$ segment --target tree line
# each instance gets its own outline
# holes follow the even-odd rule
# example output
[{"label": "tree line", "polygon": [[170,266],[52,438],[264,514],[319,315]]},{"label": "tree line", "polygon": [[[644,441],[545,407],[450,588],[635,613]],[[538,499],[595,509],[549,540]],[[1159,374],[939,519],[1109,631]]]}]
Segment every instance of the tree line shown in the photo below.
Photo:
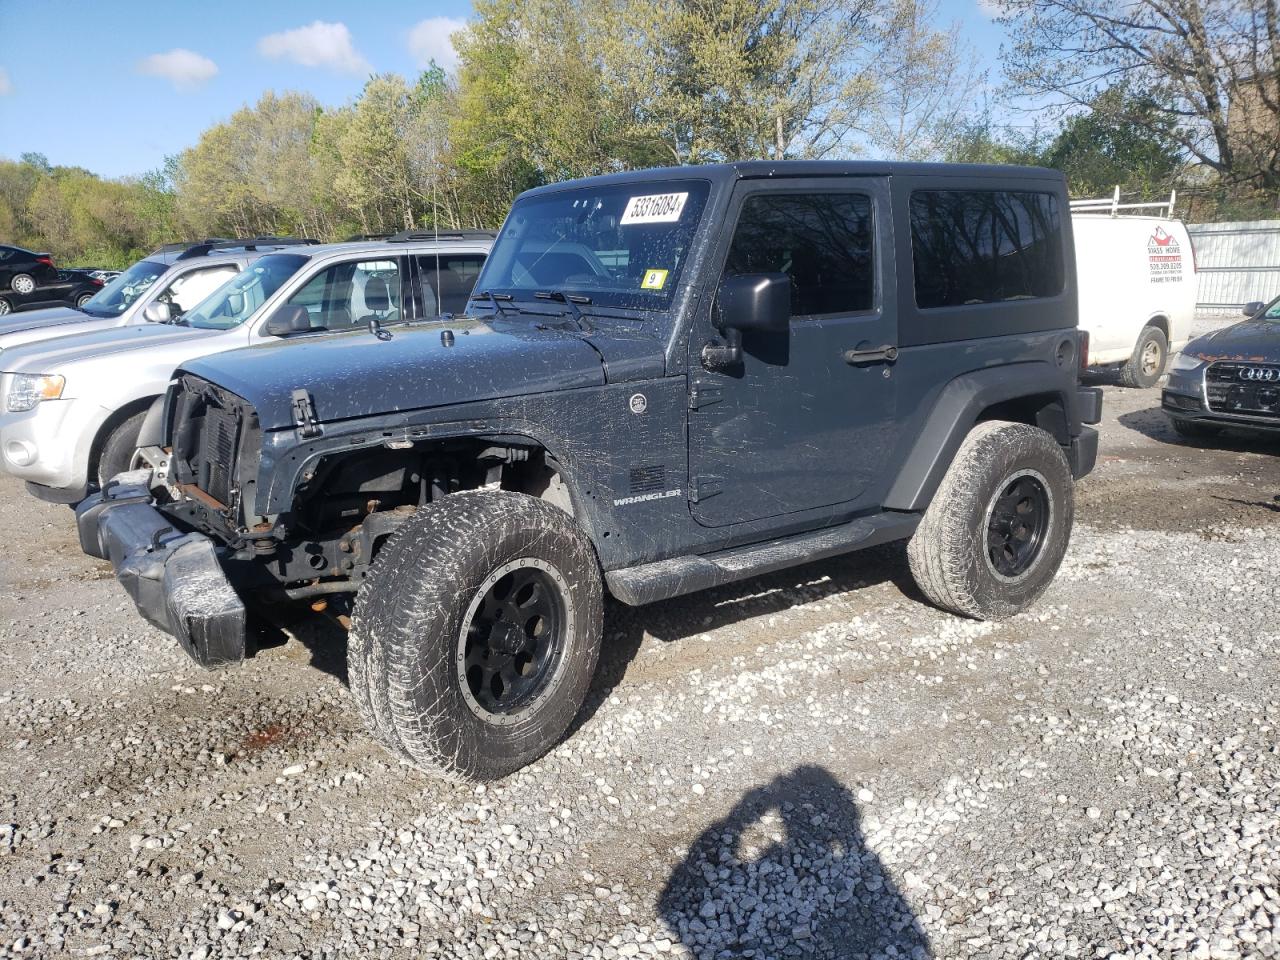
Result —
[{"label": "tree line", "polygon": [[1074,0],[1002,0],[999,9],[1012,41],[1005,48],[1001,116],[1020,118],[1016,125],[994,123],[974,91],[984,89],[989,74],[956,25],[942,22],[936,0],[476,0],[473,21],[454,39],[460,62],[451,75],[434,65],[411,81],[394,74],[372,76],[352,103],[329,109],[304,92],[269,93],[204,132],[196,143],[145,176],[108,181],[83,168],[55,167],[39,154],[0,161],[0,239],[54,253],[61,262],[119,266],[174,238],[287,234],[329,240],[415,228],[496,227],[517,192],[540,183],[640,167],[728,160],[874,156],[901,159],[1034,163],[1063,169],[1075,195],[1104,195],[1118,184],[1127,195],[1152,199],[1175,187],[1193,199],[1196,218],[1273,215],[1280,189],[1280,77],[1273,53],[1280,36],[1274,0],[1172,0],[1155,6],[1108,0],[1082,7]]}]

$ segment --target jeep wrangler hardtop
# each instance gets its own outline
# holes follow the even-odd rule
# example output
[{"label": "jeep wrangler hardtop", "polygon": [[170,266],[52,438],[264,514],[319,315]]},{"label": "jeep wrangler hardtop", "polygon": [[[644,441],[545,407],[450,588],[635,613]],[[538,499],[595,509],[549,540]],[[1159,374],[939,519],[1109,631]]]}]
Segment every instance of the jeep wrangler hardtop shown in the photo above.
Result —
[{"label": "jeep wrangler hardtop", "polygon": [[879,163],[757,162],[624,173],[541,187],[518,196],[462,315],[415,326],[243,349],[195,361],[178,371],[150,442],[161,454],[147,471],[123,474],[77,509],[83,549],[110,561],[141,612],[206,666],[246,657],[246,602],[306,601],[347,623],[350,688],[365,719],[384,745],[421,767],[457,779],[497,779],[538,758],[561,738],[585,699],[602,637],[602,593],[639,605],[893,540],[906,540],[911,570],[928,600],[959,615],[1002,619],[1025,609],[1049,586],[1067,547],[1073,519],[1073,481],[1093,469],[1102,395],[1077,383],[1082,357],[1066,187],[1061,173],[1035,168]]}]

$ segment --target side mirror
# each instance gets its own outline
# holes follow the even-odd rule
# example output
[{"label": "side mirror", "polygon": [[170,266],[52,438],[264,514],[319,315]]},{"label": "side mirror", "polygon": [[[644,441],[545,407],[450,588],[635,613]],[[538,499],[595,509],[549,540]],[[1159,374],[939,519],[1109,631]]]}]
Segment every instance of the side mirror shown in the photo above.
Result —
[{"label": "side mirror", "polygon": [[788,330],[791,322],[791,281],[788,275],[781,273],[730,276],[722,281],[717,294],[717,325],[724,337],[724,344],[710,343],[703,347],[702,356],[704,366],[711,368],[736,365],[742,361],[742,331],[782,332]]},{"label": "side mirror", "polygon": [[143,316],[146,321],[157,323],[167,323],[171,321],[172,317],[171,307],[168,303],[160,301],[154,301],[143,308]]},{"label": "side mirror", "polygon": [[263,328],[263,333],[268,336],[283,337],[298,333],[308,332],[312,330],[309,315],[305,307],[299,304],[284,304],[275,311],[266,321]]},{"label": "side mirror", "polygon": [[244,295],[239,292],[229,294],[226,298],[225,307],[229,315],[237,315],[244,309]]},{"label": "side mirror", "polygon": [[1266,304],[1260,301],[1253,301],[1245,304],[1242,309],[1243,316],[1253,317],[1262,311]]}]

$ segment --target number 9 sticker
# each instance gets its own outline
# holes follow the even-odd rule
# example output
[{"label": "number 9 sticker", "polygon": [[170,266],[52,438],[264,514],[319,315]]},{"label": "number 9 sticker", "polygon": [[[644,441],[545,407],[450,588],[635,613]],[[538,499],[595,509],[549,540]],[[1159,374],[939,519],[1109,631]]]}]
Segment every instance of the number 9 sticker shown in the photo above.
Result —
[{"label": "number 9 sticker", "polygon": [[651,269],[646,271],[641,285],[642,289],[655,290],[662,290],[665,285],[669,271],[665,269]]}]

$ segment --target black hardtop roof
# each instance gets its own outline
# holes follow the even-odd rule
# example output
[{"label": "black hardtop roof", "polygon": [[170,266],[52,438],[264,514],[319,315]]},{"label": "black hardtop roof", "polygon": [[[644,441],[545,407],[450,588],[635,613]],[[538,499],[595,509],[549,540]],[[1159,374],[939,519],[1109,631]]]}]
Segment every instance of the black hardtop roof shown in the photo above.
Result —
[{"label": "black hardtop roof", "polygon": [[847,177],[939,176],[980,178],[1066,181],[1061,171],[1035,166],[890,161],[762,160],[728,163],[655,168],[610,174],[544,185],[524,192],[521,197],[540,195],[577,187],[681,179],[701,179],[723,184],[745,179]]}]

